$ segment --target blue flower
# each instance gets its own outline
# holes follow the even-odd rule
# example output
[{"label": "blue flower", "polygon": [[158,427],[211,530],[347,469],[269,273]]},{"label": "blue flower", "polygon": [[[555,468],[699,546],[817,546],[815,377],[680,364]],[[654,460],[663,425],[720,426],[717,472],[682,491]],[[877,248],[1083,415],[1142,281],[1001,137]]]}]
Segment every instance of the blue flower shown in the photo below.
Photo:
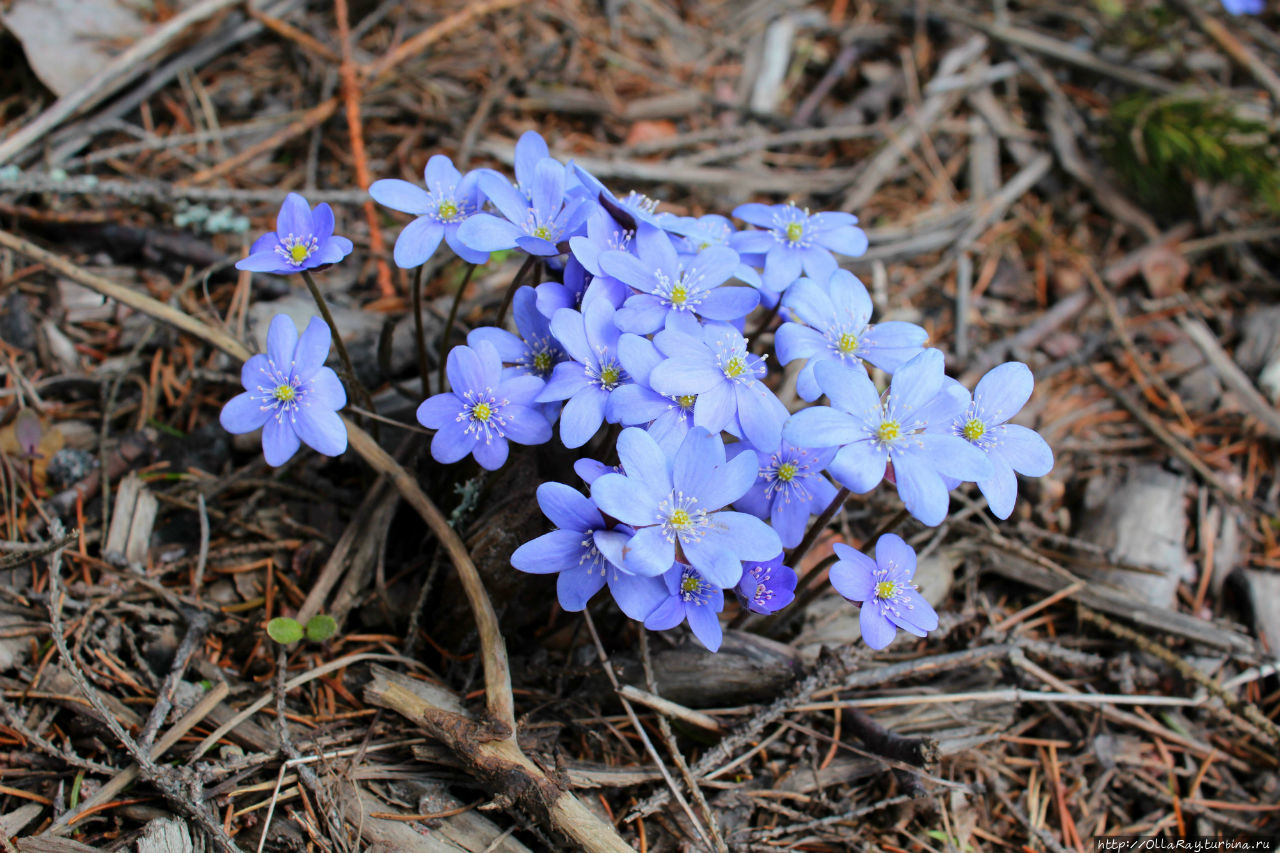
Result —
[{"label": "blue flower", "polygon": [[662,576],[668,595],[644,621],[645,627],[654,630],[666,630],[677,626],[687,620],[694,634],[702,644],[712,652],[718,651],[723,639],[723,632],[717,616],[724,606],[723,591],[707,581],[697,570],[689,566],[676,564]]},{"label": "blue flower", "polygon": [[749,491],[735,503],[735,507],[771,522],[785,548],[794,548],[802,540],[809,517],[822,512],[836,496],[836,489],[822,474],[836,454],[836,448],[814,449],[799,448],[781,440],[770,453],[744,443],[735,445],[739,452],[754,454],[758,460],[758,478]]},{"label": "blue flower", "polygon": [[615,391],[614,399],[621,423],[627,426],[647,424],[647,431],[668,454],[673,454],[693,426],[693,416],[697,395],[665,396],[654,391],[649,386],[652,370],[664,360],[651,340],[627,332],[619,337],[618,350],[620,362],[633,381]]},{"label": "blue flower", "polygon": [[609,529],[599,511],[589,499],[565,484],[550,482],[538,486],[537,497],[540,509],[558,528],[521,545],[511,556],[511,565],[520,571],[537,574],[557,573],[557,594],[560,604],[566,611],[577,612],[583,610],[590,599],[607,583],[620,608],[632,619],[641,621],[666,598],[666,589],[660,578],[634,575],[620,570],[605,558],[596,544],[597,539],[628,536],[629,528]]},{"label": "blue flower", "polygon": [[1222,0],[1222,4],[1225,10],[1234,15],[1240,15],[1244,14],[1255,15],[1262,14],[1265,10],[1265,0]]},{"label": "blue flower", "polygon": [[323,365],[331,345],[330,327],[318,318],[312,318],[300,337],[292,319],[279,313],[271,321],[267,336],[267,353],[252,356],[242,367],[241,380],[246,391],[229,400],[220,413],[220,423],[231,434],[244,434],[261,428],[264,456],[269,465],[280,466],[290,459],[302,442],[328,457],[340,455],[347,447],[346,427],[337,411],[347,404],[345,391],[335,372]]},{"label": "blue flower", "polygon": [[782,564],[784,556],[780,553],[772,559],[760,562],[752,561],[745,562],[743,575],[735,590],[741,604],[752,612],[767,615],[777,612],[794,601],[798,577],[792,569]]},{"label": "blue flower", "polygon": [[962,438],[949,432],[954,417],[965,408],[967,393],[943,374],[943,355],[938,349],[927,349],[894,373],[887,397],[883,401],[869,377],[852,372],[829,360],[815,366],[815,380],[833,405],[806,408],[792,415],[783,430],[783,438],[799,447],[841,447],[828,468],[837,481],[859,494],[872,490],[885,476],[887,463],[892,462],[898,493],[909,512],[926,525],[935,526],[946,517],[949,501],[945,477],[977,481],[989,479],[995,471],[985,454]]},{"label": "blue flower", "polygon": [[722,323],[706,323],[699,338],[670,328],[659,333],[653,340],[666,359],[652,370],[649,381],[652,389],[660,394],[676,397],[695,395],[694,424],[715,432],[727,429],[737,431],[757,447],[775,447],[778,443],[788,411],[761,380],[766,373],[764,359],[748,352],[746,340],[736,328]]},{"label": "blue flower", "polygon": [[618,359],[617,348],[620,333],[613,321],[614,307],[607,298],[588,298],[584,298],[582,312],[566,308],[559,309],[551,319],[550,329],[572,360],[556,364],[550,379],[537,397],[537,402],[567,401],[561,415],[560,436],[566,447],[577,448],[586,443],[606,419],[611,423],[618,423],[618,412],[612,398],[614,392],[631,381]]},{"label": "blue flower", "polygon": [[732,244],[740,253],[764,255],[763,288],[777,292],[785,290],[804,273],[817,281],[826,281],[837,266],[832,252],[850,256],[861,256],[869,245],[865,233],[855,225],[857,218],[850,214],[837,212],[810,214],[791,203],[771,206],[757,203],[751,203],[737,207],[733,216],[767,230],[742,232],[733,239]]},{"label": "blue flower", "polygon": [[574,191],[574,195],[606,207],[611,206],[622,211],[631,217],[635,224],[646,223],[657,228],[664,228],[675,218],[669,214],[660,214],[655,212],[660,202],[636,191],[629,191],[625,197],[619,198],[593,175],[581,166],[575,163],[572,168],[580,183]]},{"label": "blue flower", "polygon": [[505,364],[512,365],[509,371],[512,375],[530,374],[548,381],[555,366],[569,358],[551,331],[549,322],[536,308],[537,295],[533,287],[525,286],[518,289],[513,298],[512,312],[519,336],[499,327],[480,327],[468,332],[467,344],[474,347],[478,341],[486,341],[494,347]]},{"label": "blue flower", "polygon": [[236,268],[245,271],[274,273],[284,275],[339,262],[353,250],[353,244],[348,238],[334,235],[334,218],[332,210],[327,203],[320,203],[312,210],[304,197],[291,191],[284,199],[276,220],[276,232],[263,235],[252,244],[248,256],[236,263]]},{"label": "blue flower", "polygon": [[546,417],[532,406],[535,397],[544,384],[538,377],[526,374],[504,379],[501,357],[489,341],[478,341],[475,346],[455,346],[446,360],[446,371],[452,391],[435,395],[422,402],[417,411],[417,419],[423,426],[437,431],[431,442],[431,454],[439,462],[446,464],[457,462],[470,453],[484,469],[495,470],[505,464],[509,451],[508,441],[529,445],[544,443],[551,437],[551,427]]},{"label": "blue flower", "polygon": [[768,560],[783,549],[776,533],[757,517],[725,509],[748,490],[756,478],[755,457],[745,454],[727,461],[721,436],[694,427],[673,456],[668,456],[646,431],[633,427],[622,430],[617,449],[625,474],[602,474],[592,485],[592,499],[601,511],[636,530],[635,535],[615,552],[604,552],[614,563],[635,574],[656,575],[667,571],[677,559],[694,568],[710,583],[721,588],[733,587],[741,577],[741,560]]},{"label": "blue flower", "polygon": [[585,269],[594,276],[599,276],[604,274],[599,262],[600,255],[605,252],[614,251],[630,252],[633,246],[635,232],[624,229],[600,204],[590,204],[591,210],[586,219],[586,234],[572,237],[569,241],[573,255]]},{"label": "blue flower", "polygon": [[865,287],[852,273],[838,268],[823,283],[801,278],[783,295],[782,304],[794,320],[782,324],[776,332],[774,344],[779,361],[785,365],[798,358],[809,359],[797,378],[797,393],[806,401],[816,400],[821,394],[813,375],[815,364],[830,360],[865,374],[864,360],[891,374],[921,352],[928,336],[924,329],[914,324],[894,321],[871,325],[872,303]]},{"label": "blue flower", "polygon": [[1008,362],[993,368],[977,383],[972,401],[965,411],[953,419],[952,432],[987,454],[994,472],[992,476],[977,480],[977,485],[986,498],[993,514],[1002,519],[1009,518],[1016,500],[1017,486],[1015,472],[1030,476],[1043,476],[1052,469],[1054,462],[1052,450],[1040,435],[1028,428],[1006,422],[1022,408],[1030,397],[1034,382],[1030,369],[1020,362]]},{"label": "blue flower", "polygon": [[615,251],[604,252],[598,259],[604,272],[641,292],[629,297],[614,319],[622,331],[648,335],[663,328],[670,314],[722,321],[734,321],[745,317],[759,302],[759,293],[747,287],[720,287],[733,273],[739,262],[737,253],[724,246],[711,246],[682,265],[667,233],[642,222],[636,234],[636,255]]},{"label": "blue flower", "polygon": [[458,228],[466,219],[480,210],[481,204],[477,172],[462,175],[447,156],[438,154],[429,159],[424,171],[426,190],[400,179],[385,179],[372,182],[368,191],[375,201],[394,210],[417,215],[416,219],[404,228],[397,239],[393,256],[397,266],[407,269],[421,266],[434,253],[442,239],[464,260],[474,264],[488,261],[488,253],[469,248],[457,236]]},{"label": "blue flower", "polygon": [[578,199],[566,198],[566,168],[550,157],[537,162],[530,185],[517,189],[505,177],[491,170],[480,170],[479,188],[502,214],[502,218],[488,213],[479,213],[467,219],[458,229],[458,238],[465,245],[477,251],[490,252],[518,247],[532,255],[547,257],[560,255],[558,244],[572,236],[583,221],[589,209]]},{"label": "blue flower", "polygon": [[937,614],[911,582],[916,569],[915,551],[900,537],[892,533],[882,535],[876,544],[875,561],[843,543],[835,543],[834,548],[839,559],[830,570],[830,581],[838,593],[849,600],[862,603],[859,618],[862,635],[868,646],[878,650],[888,646],[899,628],[921,638],[938,627]]},{"label": "blue flower", "polygon": [[[733,247],[731,240],[738,233],[728,218],[717,214],[707,214],[700,217],[674,217],[663,224],[666,230],[683,238],[683,246],[678,246],[678,250],[682,256],[695,255],[705,249],[715,246]],[[739,265],[733,271],[733,277],[754,287],[761,287],[760,274],[746,262],[750,259],[739,256]]]},{"label": "blue flower", "polygon": [[537,164],[542,161],[550,158],[549,148],[544,138],[535,131],[530,130],[524,132],[516,143],[514,151],[514,169],[517,188],[527,195],[533,183]]}]

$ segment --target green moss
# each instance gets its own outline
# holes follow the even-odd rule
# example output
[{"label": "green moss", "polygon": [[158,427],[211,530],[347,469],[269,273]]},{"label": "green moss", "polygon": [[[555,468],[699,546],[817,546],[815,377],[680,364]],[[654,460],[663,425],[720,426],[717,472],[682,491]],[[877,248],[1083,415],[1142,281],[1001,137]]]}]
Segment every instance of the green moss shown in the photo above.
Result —
[{"label": "green moss", "polygon": [[1193,183],[1198,179],[1211,183],[1231,183],[1243,189],[1257,208],[1280,214],[1280,168],[1275,145],[1264,124],[1237,117],[1225,104],[1203,100],[1164,98],[1137,95],[1114,104],[1104,135],[1104,153],[1129,191],[1151,211],[1177,217],[1194,213]]}]

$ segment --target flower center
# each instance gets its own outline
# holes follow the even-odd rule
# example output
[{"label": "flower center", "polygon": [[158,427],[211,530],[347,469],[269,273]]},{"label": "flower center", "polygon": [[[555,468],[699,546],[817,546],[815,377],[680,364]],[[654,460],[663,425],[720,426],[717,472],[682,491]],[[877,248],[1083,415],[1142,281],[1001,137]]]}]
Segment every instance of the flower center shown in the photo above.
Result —
[{"label": "flower center", "polygon": [[298,268],[318,250],[318,240],[313,236],[299,237],[290,233],[281,239],[276,247],[276,252],[289,264]]},{"label": "flower center", "polygon": [[986,432],[986,424],[980,419],[975,417],[967,420],[962,429],[962,434],[964,438],[972,442],[976,442],[983,438]]},{"label": "flower center", "polygon": [[439,202],[437,209],[437,219],[442,222],[451,222],[458,218],[460,213],[460,209],[456,202],[450,199]]},{"label": "flower center", "polygon": [[845,332],[839,335],[837,342],[837,348],[840,353],[844,355],[853,355],[858,350],[859,344],[858,336],[854,333],[850,332]]},{"label": "flower center", "polygon": [[708,591],[711,587],[692,568],[684,568],[678,587],[678,594],[681,601],[698,605],[706,604],[709,598]]},{"label": "flower center", "polygon": [[890,443],[901,437],[901,427],[897,421],[886,420],[881,423],[876,431],[876,436],[881,443]]},{"label": "flower center", "polygon": [[547,225],[538,225],[533,229],[532,236],[537,237],[537,238],[550,241],[551,237],[552,231]]},{"label": "flower center", "polygon": [[465,421],[464,433],[483,437],[484,443],[490,443],[495,436],[499,438],[505,437],[506,419],[502,412],[507,400],[499,400],[495,397],[491,388],[485,388],[481,391],[469,390],[459,395],[463,401],[463,406],[457,417],[458,422]]},{"label": "flower center", "polygon": [[670,296],[670,301],[673,306],[683,306],[688,297],[688,292],[686,287],[682,283],[673,286]]},{"label": "flower center", "polygon": [[804,224],[800,222],[795,221],[788,223],[785,227],[785,233],[787,242],[793,245],[797,244],[803,239],[804,233]]},{"label": "flower center", "polygon": [[798,466],[792,462],[787,462],[778,466],[776,472],[776,478],[785,483],[791,482],[795,477],[798,472]]},{"label": "flower center", "polygon": [[708,511],[695,507],[697,499],[679,492],[675,492],[658,504],[658,516],[664,537],[671,543],[701,539],[710,523]]},{"label": "flower center", "polygon": [[882,600],[890,600],[897,596],[899,589],[899,585],[895,581],[884,580],[877,583],[874,588],[875,598]]},{"label": "flower center", "polygon": [[611,364],[603,367],[600,373],[600,380],[602,385],[608,390],[610,390],[617,385],[621,377],[621,369],[616,365]]},{"label": "flower center", "polygon": [[295,387],[291,384],[285,383],[277,385],[272,394],[274,399],[283,403],[287,403],[293,401],[297,396]]},{"label": "flower center", "polygon": [[681,409],[688,410],[692,409],[696,402],[696,395],[683,395],[675,398],[675,400]]},{"label": "flower center", "polygon": [[727,360],[723,368],[724,375],[729,378],[736,378],[746,373],[748,368],[744,357],[739,355],[734,355]]},{"label": "flower center", "polygon": [[535,371],[540,374],[545,374],[552,369],[552,356],[550,352],[543,350],[534,355],[532,361],[532,365]]}]

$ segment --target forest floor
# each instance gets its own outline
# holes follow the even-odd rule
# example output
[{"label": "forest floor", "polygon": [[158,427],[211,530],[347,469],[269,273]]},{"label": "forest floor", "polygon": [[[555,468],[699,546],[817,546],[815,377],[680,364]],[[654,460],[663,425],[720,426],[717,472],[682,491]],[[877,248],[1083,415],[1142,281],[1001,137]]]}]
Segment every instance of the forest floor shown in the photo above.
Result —
[{"label": "forest floor", "polygon": [[[159,2],[96,72],[75,71],[77,27],[20,16],[59,2],[0,0],[0,846],[5,850],[523,851],[560,849],[723,850],[1089,851],[1099,835],[1266,836],[1280,844],[1280,482],[1274,463],[1280,431],[1280,134],[1280,13],[1233,17],[1209,0],[1008,3],[761,0]],[[816,596],[774,618],[743,619],[728,605],[725,646],[713,656],[682,630],[647,635],[601,599],[582,614],[559,609],[551,580],[511,569],[511,550],[547,528],[532,495],[539,482],[572,479],[564,449],[522,448],[499,473],[435,463],[412,417],[447,345],[493,319],[519,260],[497,257],[470,278],[451,317],[464,266],[439,252],[425,275],[428,384],[420,384],[408,274],[391,263],[391,245],[409,218],[374,206],[362,188],[378,177],[418,181],[431,154],[509,171],[515,138],[531,129],[617,190],[639,189],[676,214],[724,213],[755,199],[858,214],[871,249],[845,264],[868,285],[880,317],[921,323],[966,387],[1003,360],[1027,362],[1037,390],[1019,419],[1045,436],[1057,458],[1049,476],[1023,480],[1013,517],[994,520],[975,488],[958,489],[942,526],[896,525],[922,556],[918,584],[942,616],[938,631],[873,652],[859,641],[857,610],[814,574]],[[332,204],[355,253],[320,277],[362,380],[375,390],[380,445],[332,459],[304,450],[281,469],[268,468],[255,438],[226,435],[217,416],[274,313],[310,313],[300,282],[233,269],[291,189]],[[801,571],[813,573],[834,540],[862,547],[900,507],[890,488],[851,501]],[[332,616],[334,635],[281,647],[265,634],[270,618]],[[501,680],[489,612],[506,641],[510,692]],[[507,732],[490,716],[506,695],[518,727]]]}]

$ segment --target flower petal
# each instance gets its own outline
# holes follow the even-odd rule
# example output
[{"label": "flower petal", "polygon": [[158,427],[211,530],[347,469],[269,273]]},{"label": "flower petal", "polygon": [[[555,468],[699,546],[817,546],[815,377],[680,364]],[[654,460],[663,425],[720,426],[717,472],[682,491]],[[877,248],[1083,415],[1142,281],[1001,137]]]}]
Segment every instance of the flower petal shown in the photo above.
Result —
[{"label": "flower petal", "polygon": [[264,406],[247,391],[235,396],[224,405],[219,416],[219,423],[230,433],[238,435],[252,432],[263,427],[270,415],[270,409]]},{"label": "flower petal", "polygon": [[[692,538],[682,541],[682,549],[690,564],[712,585],[722,589],[731,588],[738,583],[742,575],[741,560],[721,537],[705,536],[701,538]],[[743,514],[757,523],[764,525],[759,519]]]},{"label": "flower petal", "polygon": [[300,446],[300,440],[293,427],[286,418],[276,416],[268,419],[263,427],[262,440],[264,456],[268,464],[275,468],[284,464],[294,455]]},{"label": "flower petal", "polygon": [[557,529],[529,541],[517,548],[510,558],[511,565],[519,571],[535,574],[546,574],[564,571],[577,567],[581,561],[584,553],[582,542],[583,537],[580,530],[566,529]]},{"label": "flower petal", "polygon": [[341,455],[347,448],[348,439],[346,427],[342,419],[336,412],[312,406],[301,406],[295,414],[294,428],[302,441],[321,454],[331,457]]},{"label": "flower petal", "polygon": [[[885,450],[877,446],[868,439],[848,443],[840,449],[828,467],[830,474],[842,485],[848,487],[853,493],[862,494],[870,491],[884,479],[888,458]],[[804,412],[793,415],[793,419]]]},{"label": "flower petal", "polygon": [[813,448],[839,446],[856,441],[864,435],[858,420],[846,412],[828,406],[813,406],[792,414],[782,427],[782,439],[798,448]]},{"label": "flower petal", "polygon": [[477,213],[460,224],[456,233],[459,240],[468,247],[479,252],[490,252],[511,249],[517,245],[517,240],[521,235],[520,229],[508,221],[487,213]]},{"label": "flower petal", "polygon": [[1034,378],[1028,366],[1020,362],[1006,362],[995,367],[982,377],[975,388],[973,400],[979,416],[989,424],[1003,423],[1013,416],[1025,405],[1033,390]]},{"label": "flower petal", "polygon": [[655,608],[644,621],[644,625],[647,629],[659,631],[674,628],[685,620],[685,608],[679,597],[674,595],[668,597]]},{"label": "flower petal", "polygon": [[477,433],[467,431],[465,422],[454,419],[441,425],[432,440],[430,450],[432,457],[442,464],[451,464],[464,458],[471,453],[478,440]]},{"label": "flower petal", "polygon": [[665,584],[660,577],[652,577],[632,574],[627,572],[611,569],[608,573],[608,584],[615,601],[623,612],[631,619],[642,621],[660,605],[668,596]]},{"label": "flower petal", "polygon": [[464,401],[450,391],[434,395],[423,401],[419,406],[416,413],[417,419],[421,425],[429,429],[442,429],[446,423],[455,421],[462,411]]},{"label": "flower petal", "polygon": [[877,606],[870,604],[864,604],[860,610],[859,622],[863,638],[869,647],[876,650],[884,649],[890,644],[896,635],[896,628],[884,615]]},{"label": "flower petal", "polygon": [[568,612],[581,612],[589,601],[605,584],[605,572],[592,570],[590,565],[564,570],[557,577],[557,598],[562,608]]},{"label": "flower petal", "polygon": [[286,314],[280,313],[273,317],[268,327],[266,353],[274,368],[282,372],[285,376],[289,375],[299,337],[296,326],[291,318]]},{"label": "flower petal", "polygon": [[874,597],[876,563],[870,558],[854,549],[848,549],[847,553],[830,568],[829,579],[834,589],[843,597],[854,602],[866,602]]},{"label": "flower petal", "polygon": [[996,443],[990,455],[1000,454],[1014,470],[1024,475],[1036,477],[1045,475],[1052,469],[1054,462],[1053,452],[1045,440],[1033,430],[1016,424],[1006,424],[996,428],[994,436]]},{"label": "flower petal", "polygon": [[331,334],[327,323],[317,317],[312,317],[307,326],[299,338],[292,357],[292,377],[297,380],[305,381],[315,374],[324,363],[328,355],[331,344]]},{"label": "flower petal", "polygon": [[477,350],[465,345],[458,345],[451,350],[446,361],[446,371],[452,391],[460,395],[470,391],[482,391],[489,383],[485,366]]},{"label": "flower petal", "polygon": [[888,533],[881,536],[876,542],[875,551],[876,562],[879,567],[888,571],[888,578],[895,580],[909,580],[915,575],[917,560],[915,551],[899,535]]},{"label": "flower petal", "polygon": [[588,387],[569,398],[561,414],[560,425],[561,441],[570,449],[581,447],[598,431],[604,419],[604,414],[609,395],[606,391],[595,387]]},{"label": "flower petal", "polygon": [[445,233],[445,226],[426,216],[420,216],[403,228],[396,241],[393,253],[393,260],[400,269],[411,269],[421,266],[432,256],[438,247]]},{"label": "flower petal", "polygon": [[687,620],[693,633],[704,646],[712,652],[717,652],[723,641],[723,632],[716,611],[712,609],[711,602],[700,605],[690,605],[685,608]]},{"label": "flower petal", "polygon": [[[477,441],[472,450],[473,455],[478,464],[483,468],[490,471],[498,470],[507,460],[509,453],[509,444],[506,438],[499,436],[489,436]],[[546,423],[545,418],[542,423]]]},{"label": "flower petal", "polygon": [[304,197],[295,192],[290,192],[286,197],[278,213],[276,223],[276,231],[283,239],[291,235],[300,238],[307,238],[314,234],[313,220],[310,206]]},{"label": "flower petal", "polygon": [[936,526],[945,519],[949,506],[948,490],[939,473],[923,453],[900,452],[892,455],[898,493],[908,511],[927,526]]},{"label": "flower petal", "polygon": [[502,409],[506,421],[503,431],[508,440],[523,445],[537,445],[549,441],[552,435],[551,424],[541,412],[529,406],[514,404],[509,404]]},{"label": "flower petal", "polygon": [[398,179],[383,179],[372,182],[368,190],[370,195],[377,203],[394,210],[417,215],[427,214],[431,209],[431,198],[426,190],[410,182]]},{"label": "flower petal", "polygon": [[[648,504],[652,505],[668,497],[673,489],[673,466],[654,438],[642,429],[634,427],[622,430],[617,442],[617,450],[620,463],[630,479],[644,488],[649,494]],[[653,518],[648,518],[643,524],[653,523]]]},{"label": "flower petal", "polygon": [[624,523],[637,527],[655,524],[658,520],[654,493],[645,482],[628,475],[618,474],[604,474],[591,483],[591,495],[593,503],[604,513]]}]

